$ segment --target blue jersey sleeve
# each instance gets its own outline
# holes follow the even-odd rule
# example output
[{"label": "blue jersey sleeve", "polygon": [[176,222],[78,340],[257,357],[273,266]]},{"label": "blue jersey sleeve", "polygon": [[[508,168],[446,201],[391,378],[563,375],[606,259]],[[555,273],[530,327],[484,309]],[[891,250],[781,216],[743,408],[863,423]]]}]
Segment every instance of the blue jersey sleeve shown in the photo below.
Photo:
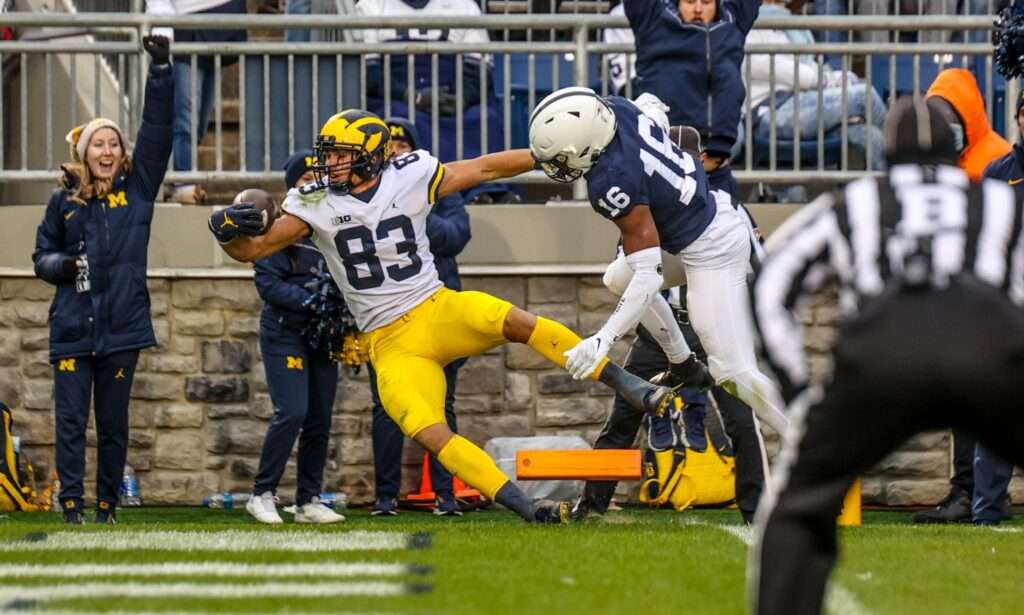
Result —
[{"label": "blue jersey sleeve", "polygon": [[620,172],[621,164],[609,165],[615,171],[607,171],[596,176],[588,178],[588,195],[592,207],[597,213],[610,220],[615,220],[627,214],[638,204],[647,205],[650,201],[643,178],[636,173]]}]

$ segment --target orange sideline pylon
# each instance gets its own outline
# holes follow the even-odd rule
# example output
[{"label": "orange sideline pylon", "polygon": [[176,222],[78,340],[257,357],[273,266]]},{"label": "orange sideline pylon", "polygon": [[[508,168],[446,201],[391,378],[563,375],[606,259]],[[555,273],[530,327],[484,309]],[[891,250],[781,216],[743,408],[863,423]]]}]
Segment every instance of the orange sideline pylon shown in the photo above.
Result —
[{"label": "orange sideline pylon", "polygon": [[[407,494],[405,499],[412,503],[426,503],[433,504],[436,496],[432,486],[429,467],[430,459],[429,454],[425,452],[423,460],[423,469],[419,491]],[[462,500],[469,500],[480,499],[481,495],[479,491],[466,485],[463,481],[456,476],[453,476],[453,491],[456,498]]]}]

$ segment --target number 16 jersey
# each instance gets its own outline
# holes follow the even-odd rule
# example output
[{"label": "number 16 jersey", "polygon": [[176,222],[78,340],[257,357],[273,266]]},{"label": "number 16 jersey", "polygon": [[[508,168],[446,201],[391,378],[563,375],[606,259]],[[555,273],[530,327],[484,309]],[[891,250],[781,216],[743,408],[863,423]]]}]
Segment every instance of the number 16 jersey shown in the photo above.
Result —
[{"label": "number 16 jersey", "polygon": [[342,292],[360,330],[368,332],[391,323],[424,301],[443,286],[438,277],[426,230],[426,220],[444,175],[444,166],[422,149],[393,159],[380,175],[376,187],[358,196],[337,194],[325,189],[313,191],[292,188],[283,204],[284,211],[301,219],[311,227],[313,241],[322,253],[333,278]]},{"label": "number 16 jersey", "polygon": [[593,209],[605,218],[615,220],[627,214],[637,205],[645,205],[649,207],[660,238],[661,248],[673,254],[679,253],[703,233],[715,217],[716,204],[709,196],[706,176],[701,163],[693,154],[679,149],[671,143],[668,135],[628,99],[612,96],[604,99],[615,115],[617,129],[614,137],[586,176],[589,198]]}]

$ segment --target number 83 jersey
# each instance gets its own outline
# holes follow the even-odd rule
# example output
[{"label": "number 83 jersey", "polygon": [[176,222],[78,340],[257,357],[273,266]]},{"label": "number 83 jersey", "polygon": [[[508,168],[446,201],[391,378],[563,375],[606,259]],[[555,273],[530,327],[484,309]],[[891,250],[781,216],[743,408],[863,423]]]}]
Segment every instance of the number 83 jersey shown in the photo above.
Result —
[{"label": "number 83 jersey", "polygon": [[315,190],[291,189],[283,205],[284,211],[305,221],[311,228],[313,241],[323,254],[327,265],[361,331],[368,332],[393,322],[424,301],[443,286],[438,277],[426,230],[426,220],[444,175],[444,167],[438,160],[422,149],[393,159],[380,175],[378,183],[374,188],[357,196],[337,194],[325,189]]},{"label": "number 83 jersey", "polygon": [[619,219],[640,204],[649,206],[664,251],[677,254],[698,238],[713,221],[716,211],[715,202],[710,198],[705,172],[695,154],[678,149],[670,141],[668,135],[628,99],[612,96],[603,99],[615,114],[617,133],[586,176],[590,203],[596,212],[611,220]]}]

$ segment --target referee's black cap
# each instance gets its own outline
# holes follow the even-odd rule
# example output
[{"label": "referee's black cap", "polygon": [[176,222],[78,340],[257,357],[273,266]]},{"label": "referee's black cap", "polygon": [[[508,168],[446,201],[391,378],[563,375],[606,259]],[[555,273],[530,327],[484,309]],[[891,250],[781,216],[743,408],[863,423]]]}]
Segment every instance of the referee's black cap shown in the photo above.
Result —
[{"label": "referee's black cap", "polygon": [[942,106],[943,102],[936,97],[916,100],[908,96],[897,100],[889,112],[884,127],[886,160],[890,164],[945,164],[956,165],[959,155],[954,134]]}]

